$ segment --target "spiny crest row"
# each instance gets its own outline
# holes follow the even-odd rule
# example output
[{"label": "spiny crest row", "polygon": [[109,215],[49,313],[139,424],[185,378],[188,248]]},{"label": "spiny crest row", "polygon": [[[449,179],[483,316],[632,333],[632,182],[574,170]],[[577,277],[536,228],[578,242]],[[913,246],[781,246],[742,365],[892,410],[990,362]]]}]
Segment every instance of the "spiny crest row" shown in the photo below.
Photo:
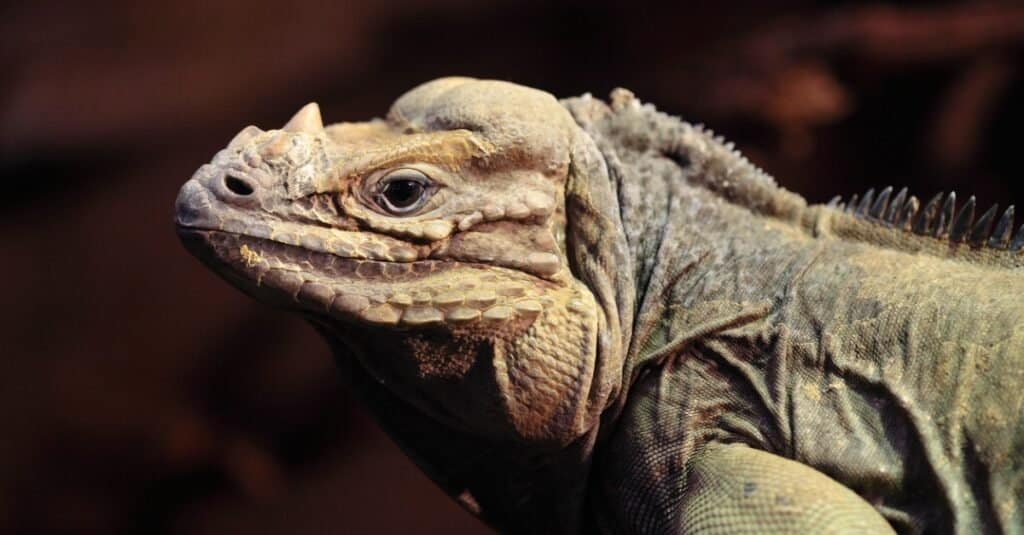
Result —
[{"label": "spiny crest row", "polygon": [[721,146],[741,163],[749,165],[758,176],[766,180],[772,184],[776,184],[774,178],[747,158],[741,151],[737,149],[735,143],[731,141],[727,141],[724,136],[716,134],[711,128],[707,127],[702,123],[697,123],[693,125],[695,130],[709,137],[715,142]]},{"label": "spiny crest row", "polygon": [[894,194],[891,186],[880,191],[876,197],[874,189],[870,189],[861,197],[854,195],[845,203],[837,195],[827,205],[857,217],[918,234],[948,240],[954,244],[964,242],[975,248],[986,247],[1014,251],[1020,251],[1024,246],[1024,224],[1013,234],[1014,216],[1014,206],[1010,206],[997,218],[999,205],[994,205],[975,220],[976,199],[972,195],[957,211],[955,191],[947,195],[941,192],[932,197],[922,208],[918,199],[912,195],[908,196],[907,187]]}]

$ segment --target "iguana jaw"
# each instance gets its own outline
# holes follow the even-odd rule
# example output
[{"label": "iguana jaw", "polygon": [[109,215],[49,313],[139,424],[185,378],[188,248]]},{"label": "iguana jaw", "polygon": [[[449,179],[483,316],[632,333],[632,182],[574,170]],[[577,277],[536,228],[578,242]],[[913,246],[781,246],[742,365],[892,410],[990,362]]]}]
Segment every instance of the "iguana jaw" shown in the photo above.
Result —
[{"label": "iguana jaw", "polygon": [[342,323],[356,323],[386,327],[419,328],[444,326],[449,329],[468,330],[478,325],[484,329],[523,330],[547,307],[555,304],[548,294],[556,285],[516,271],[472,264],[431,260],[396,262],[385,259],[345,257],[249,235],[206,229],[179,227],[179,235],[187,248],[230,282],[258,299]]}]

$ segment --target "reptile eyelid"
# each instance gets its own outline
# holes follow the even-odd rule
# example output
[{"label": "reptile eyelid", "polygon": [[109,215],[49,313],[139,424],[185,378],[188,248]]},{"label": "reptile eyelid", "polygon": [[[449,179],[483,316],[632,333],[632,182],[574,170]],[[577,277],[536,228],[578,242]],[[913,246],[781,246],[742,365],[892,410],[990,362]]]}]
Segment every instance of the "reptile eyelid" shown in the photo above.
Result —
[{"label": "reptile eyelid", "polygon": [[[413,168],[404,167],[387,171],[376,180],[372,182],[370,198],[377,206],[389,215],[398,216],[408,216],[416,214],[430,199],[437,190],[437,183],[425,173]],[[416,193],[416,199],[407,206],[403,206],[386,196],[389,186],[403,181],[416,183],[420,189]]]}]

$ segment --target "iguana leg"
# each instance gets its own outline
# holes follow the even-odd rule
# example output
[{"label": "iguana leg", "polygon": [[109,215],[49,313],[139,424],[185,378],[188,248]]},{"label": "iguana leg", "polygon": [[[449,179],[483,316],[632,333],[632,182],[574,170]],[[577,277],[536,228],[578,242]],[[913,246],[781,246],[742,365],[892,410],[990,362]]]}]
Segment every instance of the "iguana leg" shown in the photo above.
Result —
[{"label": "iguana leg", "polygon": [[704,534],[760,533],[787,534],[894,533],[893,529],[877,511],[853,491],[806,465],[740,444],[711,444],[691,461],[686,480],[679,518],[681,533]]}]

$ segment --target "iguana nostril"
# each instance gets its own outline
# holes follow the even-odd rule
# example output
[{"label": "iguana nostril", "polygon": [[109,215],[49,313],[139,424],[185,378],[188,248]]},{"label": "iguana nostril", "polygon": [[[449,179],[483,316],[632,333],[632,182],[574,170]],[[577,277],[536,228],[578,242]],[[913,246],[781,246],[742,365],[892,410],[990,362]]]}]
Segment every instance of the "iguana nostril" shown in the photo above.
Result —
[{"label": "iguana nostril", "polygon": [[254,191],[254,189],[248,180],[235,176],[228,174],[230,175],[225,175],[225,185],[227,189],[236,194],[242,196],[246,196],[251,195]]}]

